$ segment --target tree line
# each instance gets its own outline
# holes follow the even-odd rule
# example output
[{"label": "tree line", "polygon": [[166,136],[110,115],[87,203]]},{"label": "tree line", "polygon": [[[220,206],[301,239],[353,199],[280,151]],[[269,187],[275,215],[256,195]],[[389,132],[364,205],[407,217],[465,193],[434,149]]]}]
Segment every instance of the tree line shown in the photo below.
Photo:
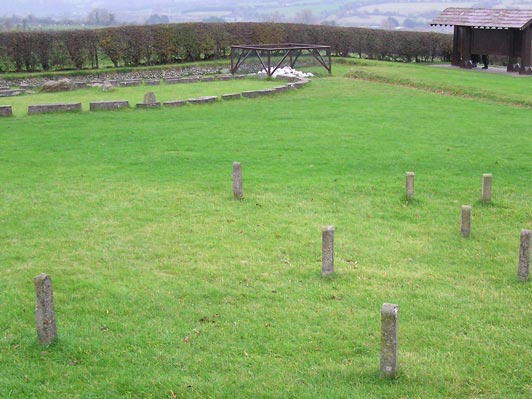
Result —
[{"label": "tree line", "polygon": [[0,72],[25,72],[76,69],[96,69],[104,58],[109,59],[115,67],[124,66],[156,65],[225,58],[230,54],[230,46],[239,44],[304,43],[330,45],[333,55],[345,57],[354,54],[372,59],[403,61],[420,61],[449,60],[452,46],[452,35],[429,32],[411,32],[315,25],[260,23],[184,23],[147,26],[130,26],[88,30],[12,32],[0,33]]}]

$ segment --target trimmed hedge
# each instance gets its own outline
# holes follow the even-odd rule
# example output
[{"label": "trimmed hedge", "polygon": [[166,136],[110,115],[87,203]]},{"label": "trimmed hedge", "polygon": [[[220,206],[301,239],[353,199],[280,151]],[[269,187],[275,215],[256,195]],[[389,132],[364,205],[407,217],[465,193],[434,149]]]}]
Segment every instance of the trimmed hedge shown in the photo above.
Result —
[{"label": "trimmed hedge", "polygon": [[290,43],[306,43],[330,45],[334,56],[345,56],[354,53],[361,57],[406,61],[432,61],[436,58],[449,61],[452,45],[452,35],[427,32],[410,32],[295,24],[251,23],[188,23],[148,26],[130,26],[92,30],[80,30],[49,32],[14,32],[0,33],[0,72],[12,71],[23,72],[75,69],[98,68],[101,57],[105,56],[116,66],[160,65],[174,63],[218,59],[228,57],[231,45],[242,44]]}]

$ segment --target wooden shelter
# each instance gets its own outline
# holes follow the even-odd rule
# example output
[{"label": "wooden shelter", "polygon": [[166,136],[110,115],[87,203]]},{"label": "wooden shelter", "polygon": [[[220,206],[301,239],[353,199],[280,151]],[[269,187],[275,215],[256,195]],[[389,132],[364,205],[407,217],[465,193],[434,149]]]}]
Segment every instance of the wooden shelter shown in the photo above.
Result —
[{"label": "wooden shelter", "polygon": [[507,71],[530,75],[532,74],[532,10],[526,10],[458,8],[451,7],[445,10],[431,22],[431,26],[454,26],[453,49],[451,60],[452,65],[468,69],[472,68],[471,55],[476,54],[509,56]]}]

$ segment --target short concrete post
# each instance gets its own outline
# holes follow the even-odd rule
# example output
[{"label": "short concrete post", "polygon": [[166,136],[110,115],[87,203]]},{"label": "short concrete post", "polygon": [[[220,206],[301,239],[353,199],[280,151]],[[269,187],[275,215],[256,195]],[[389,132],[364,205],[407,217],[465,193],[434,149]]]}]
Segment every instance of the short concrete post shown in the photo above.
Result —
[{"label": "short concrete post", "polygon": [[482,201],[485,202],[491,202],[492,190],[492,174],[483,174],[482,181]]},{"label": "short concrete post", "polygon": [[518,277],[521,280],[525,281],[529,279],[530,271],[530,263],[531,253],[530,249],[531,243],[531,235],[532,231],[524,229],[521,232],[520,247],[519,254]]},{"label": "short concrete post", "polygon": [[398,366],[398,305],[394,304],[384,303],[381,310],[381,347],[380,370],[381,378],[394,378],[397,376]]},{"label": "short concrete post", "polygon": [[413,198],[414,196],[414,172],[406,172],[405,189],[406,195],[406,199],[409,200]]},{"label": "short concrete post", "polygon": [[322,229],[322,276],[329,276],[333,275],[334,271],[334,236],[335,226],[323,226]]},{"label": "short concrete post", "polygon": [[461,210],[461,235],[464,237],[469,237],[471,232],[471,213],[472,207],[469,205],[462,205]]},{"label": "short concrete post", "polygon": [[41,274],[34,278],[34,282],[37,300],[36,303],[36,312],[35,310],[37,332],[39,343],[45,346],[49,345],[57,339],[57,332],[53,300],[53,293],[51,280],[49,275]]},{"label": "short concrete post", "polygon": [[242,199],[243,197],[242,171],[241,164],[238,162],[233,162],[233,193],[235,198],[238,199]]}]

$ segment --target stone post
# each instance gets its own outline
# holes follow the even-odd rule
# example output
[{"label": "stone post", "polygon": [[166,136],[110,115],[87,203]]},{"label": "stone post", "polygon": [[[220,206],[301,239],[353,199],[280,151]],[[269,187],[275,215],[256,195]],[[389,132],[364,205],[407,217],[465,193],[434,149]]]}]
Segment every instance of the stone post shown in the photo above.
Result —
[{"label": "stone post", "polygon": [[471,232],[471,213],[472,207],[469,205],[462,205],[461,210],[461,235],[464,237],[469,237]]},{"label": "stone post", "polygon": [[405,183],[406,199],[408,200],[412,199],[414,196],[414,172],[406,172],[406,179]]},{"label": "stone post", "polygon": [[381,346],[380,369],[381,378],[394,378],[397,376],[398,364],[398,305],[394,304],[384,303],[381,310]]},{"label": "stone post", "polygon": [[37,333],[40,345],[47,346],[54,342],[57,338],[57,332],[54,309],[52,283],[49,275],[41,274],[34,278],[34,282],[37,300],[36,303],[36,312],[35,310]]},{"label": "stone post", "polygon": [[233,162],[233,190],[234,198],[238,199],[242,199],[243,198],[242,177],[242,170],[240,162]]},{"label": "stone post", "polygon": [[491,202],[492,190],[492,174],[483,174],[482,181],[482,201],[487,202]]},{"label": "stone post", "polygon": [[530,249],[531,243],[531,235],[532,231],[524,229],[521,232],[520,247],[519,254],[518,277],[521,280],[525,281],[529,279],[530,271],[530,261],[531,253]]},{"label": "stone post", "polygon": [[322,276],[329,276],[333,275],[334,271],[334,236],[335,226],[323,226],[322,229]]}]

